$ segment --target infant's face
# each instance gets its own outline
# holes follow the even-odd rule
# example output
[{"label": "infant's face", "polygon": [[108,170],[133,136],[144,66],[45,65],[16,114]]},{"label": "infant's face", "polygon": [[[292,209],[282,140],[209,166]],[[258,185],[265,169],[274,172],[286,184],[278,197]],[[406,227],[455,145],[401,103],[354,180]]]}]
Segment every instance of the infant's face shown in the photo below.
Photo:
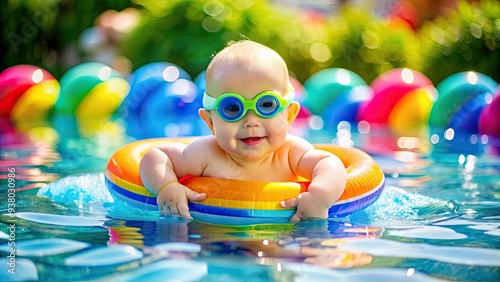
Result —
[{"label": "infant's face", "polygon": [[[285,109],[276,116],[269,118],[264,118],[260,116],[251,109],[239,120],[235,122],[228,122],[222,119],[215,111],[211,111],[215,135],[218,143],[225,151],[233,157],[250,161],[262,159],[268,156],[282,145],[286,137],[288,126],[288,109]],[[227,92],[236,92],[247,100],[251,100],[264,91],[274,91],[282,96],[286,95],[289,90],[289,82],[288,77],[279,72],[273,71],[269,68],[256,68],[244,69],[225,68],[217,72],[215,76],[207,79],[207,94],[216,98]]]}]

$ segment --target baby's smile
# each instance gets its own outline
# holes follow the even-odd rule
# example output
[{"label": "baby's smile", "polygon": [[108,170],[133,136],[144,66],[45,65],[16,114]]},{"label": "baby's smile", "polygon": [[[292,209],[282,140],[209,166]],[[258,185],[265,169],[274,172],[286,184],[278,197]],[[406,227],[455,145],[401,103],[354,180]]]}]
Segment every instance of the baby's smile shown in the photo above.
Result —
[{"label": "baby's smile", "polygon": [[245,138],[243,138],[239,139],[246,145],[249,146],[254,146],[259,144],[265,137],[249,137]]}]

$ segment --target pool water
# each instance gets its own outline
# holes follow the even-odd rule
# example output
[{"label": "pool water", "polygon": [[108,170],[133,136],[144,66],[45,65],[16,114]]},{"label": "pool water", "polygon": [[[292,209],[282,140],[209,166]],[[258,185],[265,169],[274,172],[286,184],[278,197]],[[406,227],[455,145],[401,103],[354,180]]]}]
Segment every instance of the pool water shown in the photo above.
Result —
[{"label": "pool water", "polygon": [[307,221],[294,224],[243,226],[220,226],[162,216],[157,212],[138,210],[114,199],[105,186],[103,172],[109,158],[117,148],[134,140],[121,134],[102,133],[86,138],[45,128],[40,128],[20,133],[3,131],[1,136],[0,245],[0,281],[66,281],[81,280],[110,281],[404,281],[500,281],[500,159],[490,152],[486,144],[459,147],[455,150],[443,149],[424,138],[401,139],[385,134],[363,134],[343,129],[336,132],[308,132],[303,136],[313,142],[331,142],[363,148],[377,160],[386,174],[386,187],[378,201],[368,208],[345,218]]}]

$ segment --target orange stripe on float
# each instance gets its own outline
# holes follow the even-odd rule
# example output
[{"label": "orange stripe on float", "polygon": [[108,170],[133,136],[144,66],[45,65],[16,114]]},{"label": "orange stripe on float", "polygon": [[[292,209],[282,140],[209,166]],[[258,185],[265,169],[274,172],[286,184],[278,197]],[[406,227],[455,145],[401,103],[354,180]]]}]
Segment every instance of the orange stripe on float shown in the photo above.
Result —
[{"label": "orange stripe on float", "polygon": [[362,194],[356,195],[351,197],[347,197],[343,195],[340,198],[334,205],[341,205],[346,203],[353,202],[360,199],[364,198],[378,191],[384,184],[384,178],[383,176],[381,182],[370,190]]},{"label": "orange stripe on float", "polygon": [[145,196],[154,197],[156,197],[154,195],[147,190],[144,186],[135,184],[121,178],[112,173],[111,171],[107,170],[105,174],[109,181],[120,187],[133,193]]},{"label": "orange stripe on float", "polygon": [[257,181],[237,180],[217,178],[207,177],[192,177],[181,183],[199,193],[206,193],[208,198],[228,199],[242,201],[251,201],[255,202],[259,201],[266,202],[277,202],[295,197],[301,193],[307,191],[306,183],[288,182],[269,182]]},{"label": "orange stripe on float", "polygon": [[158,138],[156,139],[146,139],[130,143],[117,150],[108,163],[107,168],[110,171],[120,178],[129,182],[142,186],[143,184],[140,178],[139,171],[139,165],[142,158],[148,150],[164,144],[177,142],[189,144],[194,139],[186,138]]}]

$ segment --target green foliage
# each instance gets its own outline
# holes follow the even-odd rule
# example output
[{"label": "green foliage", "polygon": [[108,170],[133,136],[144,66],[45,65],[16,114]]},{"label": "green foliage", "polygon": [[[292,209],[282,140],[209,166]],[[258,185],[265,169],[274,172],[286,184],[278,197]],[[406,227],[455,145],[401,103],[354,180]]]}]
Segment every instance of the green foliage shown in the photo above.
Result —
[{"label": "green foliage", "polygon": [[449,14],[425,25],[418,34],[421,44],[421,53],[424,61],[422,71],[436,84],[452,74],[464,71],[476,71],[489,76],[500,83],[500,3],[496,0],[484,0],[479,2],[468,3],[464,1],[459,1],[457,10],[449,11]]},{"label": "green foliage", "polygon": [[139,8],[143,20],[122,46],[121,53],[131,60],[135,69],[152,62],[165,61],[179,65],[194,77],[206,68],[213,54],[220,50],[231,40],[239,40],[245,37],[264,44],[277,51],[284,58],[293,74],[302,82],[318,71],[332,67],[345,68],[358,74],[369,83],[380,74],[392,68],[406,67],[421,71],[436,84],[446,77],[454,73],[471,70],[481,72],[500,82],[500,3],[495,0],[485,0],[470,2],[463,0],[457,2],[458,8],[435,20],[427,23],[417,32],[378,18],[370,11],[343,6],[333,15],[324,15],[288,9],[282,6],[276,6],[266,0],[100,0],[96,1],[40,0],[0,0],[2,31],[0,40],[4,50],[0,67],[4,69],[13,65],[23,63],[41,66],[58,77],[83,58],[77,47],[77,41],[83,30],[93,26],[97,16],[109,9],[120,11],[130,6]]},{"label": "green foliage", "polygon": [[338,67],[350,70],[361,76],[365,81],[370,82],[380,74],[394,68],[405,67],[409,67],[413,69],[418,69],[420,65],[417,42],[413,32],[406,27],[399,26],[374,18],[373,14],[369,11],[363,11],[358,8],[345,6],[338,16],[330,19],[330,36],[329,45],[332,51],[333,57],[332,61],[328,67]]},{"label": "green foliage", "polygon": [[194,0],[190,1],[174,0],[166,2],[149,1],[144,0],[135,2],[144,6],[144,21],[135,31],[124,45],[122,50],[124,55],[132,60],[135,68],[156,61],[167,61],[178,65],[194,76],[206,68],[212,56],[226,45],[229,40],[237,41],[245,37],[264,44],[278,51],[289,64],[291,70],[295,71],[303,79],[311,73],[303,69],[311,60],[303,56],[292,55],[301,53],[304,44],[297,44],[303,31],[300,26],[299,15],[296,11],[289,11],[277,9],[263,0],[219,0]]},{"label": "green foliage", "polygon": [[32,0],[20,1],[8,0],[10,1],[1,1],[1,21],[2,31],[0,37],[1,44],[4,50],[2,56],[2,60],[1,65],[2,69],[12,65],[21,63],[36,64],[40,64],[49,47],[47,43],[51,40],[56,21],[59,10],[56,0],[48,0],[44,2]]},{"label": "green foliage", "polygon": [[67,69],[82,59],[76,47],[77,40],[83,30],[93,26],[97,16],[109,9],[121,10],[132,5],[130,0],[69,1],[61,0],[1,0],[0,4],[1,22],[2,31],[0,37],[1,44],[4,48],[0,69],[2,70],[13,65],[22,64],[30,64],[43,67],[57,77],[61,76]]}]

